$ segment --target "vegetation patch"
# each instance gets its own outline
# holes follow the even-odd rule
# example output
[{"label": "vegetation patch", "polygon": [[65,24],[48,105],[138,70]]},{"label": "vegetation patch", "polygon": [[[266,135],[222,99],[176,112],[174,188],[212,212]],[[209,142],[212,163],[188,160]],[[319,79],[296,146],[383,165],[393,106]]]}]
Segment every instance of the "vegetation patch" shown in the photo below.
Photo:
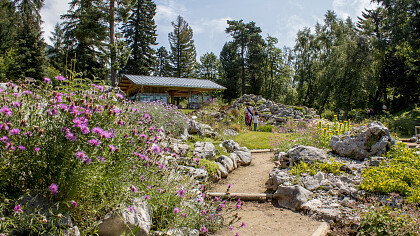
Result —
[{"label": "vegetation patch", "polygon": [[270,147],[270,141],[271,133],[265,132],[245,131],[236,136],[234,140],[235,141],[241,146],[244,146],[251,150],[254,149],[269,149]]},{"label": "vegetation patch", "polygon": [[382,161],[378,167],[369,167],[363,171],[363,175],[364,179],[360,186],[362,189],[376,193],[385,194],[393,193],[393,192],[401,194],[407,198],[408,202],[416,203],[420,203],[420,156],[416,151],[406,148],[401,142],[397,145],[392,147],[390,151],[385,155],[389,159],[389,163],[382,163]]}]

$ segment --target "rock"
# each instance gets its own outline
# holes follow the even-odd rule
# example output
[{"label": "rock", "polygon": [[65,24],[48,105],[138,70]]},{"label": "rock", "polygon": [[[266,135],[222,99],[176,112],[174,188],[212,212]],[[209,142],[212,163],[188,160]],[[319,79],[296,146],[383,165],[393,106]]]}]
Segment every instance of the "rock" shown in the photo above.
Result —
[{"label": "rock", "polygon": [[339,154],[337,155],[348,157],[357,160],[361,161],[368,157],[373,156],[380,156],[385,153],[386,153],[390,146],[395,144],[395,142],[391,136],[389,130],[380,122],[376,121],[365,126],[359,128],[355,128],[350,132],[344,135],[337,136],[333,136],[330,141],[330,145],[333,152]]},{"label": "rock", "polygon": [[239,144],[232,140],[225,140],[227,141],[223,141],[220,145],[224,147],[225,149],[226,147],[227,152],[231,153],[233,152],[241,149],[239,145]]},{"label": "rock", "polygon": [[305,202],[307,203],[302,204],[301,209],[309,212],[311,211],[315,211],[316,210],[322,206],[322,202],[318,199],[312,199],[312,200]]},{"label": "rock", "polygon": [[227,178],[228,174],[228,172],[224,165],[222,163],[218,162],[215,163],[219,166],[220,173],[222,178]]},{"label": "rock", "polygon": [[312,193],[306,189],[300,186],[286,186],[280,185],[277,189],[273,196],[277,201],[280,206],[283,207],[293,210],[299,210],[303,204],[307,202],[308,200],[312,195]]},{"label": "rock", "polygon": [[316,211],[317,219],[321,219],[331,223],[334,222],[338,222],[341,217],[341,212],[339,209],[335,208],[317,208]]},{"label": "rock", "polygon": [[295,145],[286,154],[290,161],[290,164],[293,165],[294,163],[298,163],[302,161],[306,163],[314,164],[314,161],[322,161],[326,160],[326,153],[321,149],[315,148],[315,147],[299,145]]},{"label": "rock", "polygon": [[214,159],[216,155],[216,149],[212,142],[196,142],[194,145],[195,148],[194,149],[193,155],[195,155],[199,158],[202,159],[204,158],[210,160],[214,160]]},{"label": "rock", "polygon": [[219,157],[216,160],[216,161],[221,163],[227,170],[228,172],[232,172],[234,169],[234,165],[232,159],[231,159],[228,157],[223,155]]},{"label": "rock", "polygon": [[199,231],[196,229],[191,229],[184,227],[182,228],[169,229],[166,233],[166,235],[171,236],[199,236]]},{"label": "rock", "polygon": [[79,230],[77,226],[72,227],[67,229],[64,229],[62,230],[63,236],[79,236],[81,235]]},{"label": "rock", "polygon": [[238,150],[233,153],[236,154],[238,156],[240,165],[245,166],[250,165],[252,160],[252,156],[250,151],[246,149],[244,150]]},{"label": "rock", "polygon": [[230,153],[229,156],[229,157],[232,161],[233,163],[234,169],[238,168],[239,164],[240,165],[239,161],[240,163],[240,160],[238,156],[234,153]]},{"label": "rock", "polygon": [[195,179],[201,181],[206,181],[208,177],[208,173],[205,169],[197,168],[186,166],[181,166],[181,168],[187,171],[189,175],[190,175]]},{"label": "rock", "polygon": [[321,181],[320,184],[323,189],[328,191],[329,190],[333,188],[333,184],[327,179],[325,179]]},{"label": "rock", "polygon": [[169,146],[169,147],[172,151],[179,155],[184,156],[187,154],[190,149],[190,146],[186,144],[180,143],[174,143]]},{"label": "rock", "polygon": [[267,183],[267,188],[270,190],[277,190],[278,186],[290,181],[294,178],[289,174],[287,170],[277,169],[279,168],[275,168],[269,172],[269,179]]},{"label": "rock", "polygon": [[320,181],[317,180],[312,177],[309,178],[306,178],[302,180],[303,183],[305,188],[311,191],[318,189],[320,186]]},{"label": "rock", "polygon": [[232,137],[236,137],[239,133],[232,129],[227,129],[223,131],[223,135]]},{"label": "rock", "polygon": [[119,213],[115,212],[107,214],[102,221],[98,226],[98,234],[104,236],[111,236],[120,235],[124,232],[127,234],[132,230],[138,227],[139,230],[134,234],[137,236],[147,236],[149,233],[152,225],[151,214],[151,210],[150,205],[146,202],[144,202],[139,199],[135,199],[133,203],[134,203],[131,209],[127,208],[121,209]]},{"label": "rock", "polygon": [[314,175],[314,178],[320,182],[325,179],[325,176],[323,172],[318,172],[318,173]]},{"label": "rock", "polygon": [[369,166],[380,166],[378,165],[382,162],[385,162],[387,159],[385,157],[381,157],[376,156],[372,157],[371,158],[369,161]]}]

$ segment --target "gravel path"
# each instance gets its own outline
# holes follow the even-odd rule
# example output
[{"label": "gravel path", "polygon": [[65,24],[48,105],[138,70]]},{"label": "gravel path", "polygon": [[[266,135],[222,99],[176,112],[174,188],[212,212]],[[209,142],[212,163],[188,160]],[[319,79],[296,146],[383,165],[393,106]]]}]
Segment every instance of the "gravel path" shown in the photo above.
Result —
[{"label": "gravel path", "polygon": [[[238,212],[241,220],[235,224],[233,230],[226,229],[222,229],[215,233],[215,235],[226,236],[233,236],[237,233],[242,236],[249,235],[276,236],[287,236],[291,235],[296,236],[311,236],[321,224],[321,222],[315,221],[306,216],[300,214],[286,209],[275,206],[275,204],[268,202],[261,203],[257,202],[244,202],[242,209]],[[252,156],[253,157],[251,165],[246,167],[241,167],[230,173],[227,179],[222,179],[217,185],[213,187],[212,192],[225,192],[228,184],[232,185],[230,192],[243,193],[264,193],[266,190],[266,184],[269,173],[274,166],[272,159],[274,153],[253,153]],[[240,227],[241,222],[245,223],[246,227]]]}]

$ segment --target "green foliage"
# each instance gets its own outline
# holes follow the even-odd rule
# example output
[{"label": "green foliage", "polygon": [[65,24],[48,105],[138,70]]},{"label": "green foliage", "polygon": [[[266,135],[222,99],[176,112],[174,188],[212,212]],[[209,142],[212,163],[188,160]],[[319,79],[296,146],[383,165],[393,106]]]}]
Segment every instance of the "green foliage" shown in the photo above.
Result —
[{"label": "green foliage", "polygon": [[389,128],[391,132],[396,133],[400,136],[410,136],[410,137],[415,134],[415,132],[414,127],[420,125],[420,107],[417,107],[413,109],[404,110],[395,114],[386,116],[381,118],[381,122],[387,127]]},{"label": "green foliage", "polygon": [[269,132],[271,133],[275,127],[273,126],[268,124],[264,124],[264,125],[258,127],[257,130],[263,132]]},{"label": "green foliage", "polygon": [[124,73],[139,75],[150,75],[151,71],[153,71],[156,59],[155,51],[152,47],[157,44],[156,41],[157,34],[156,33],[156,25],[153,19],[156,13],[156,4],[150,0],[145,0],[143,1],[137,1],[131,10],[131,14],[129,17],[127,22],[123,24],[122,29],[127,46],[131,48],[130,56],[124,69]]},{"label": "green foliage", "polygon": [[389,163],[381,163],[379,167],[369,167],[363,171],[363,175],[364,179],[360,186],[362,189],[376,193],[388,194],[394,192],[399,193],[405,196],[409,202],[420,203],[420,155],[414,151],[407,148],[401,143],[392,148],[385,156],[389,159]]},{"label": "green foliage", "polygon": [[200,61],[197,66],[197,70],[198,78],[203,79],[211,80],[216,82],[219,78],[219,73],[218,73],[220,66],[220,62],[217,57],[213,52],[209,52],[211,53],[206,53],[202,56],[200,57]]},{"label": "green foliage", "polygon": [[314,175],[318,172],[321,171],[327,173],[331,173],[335,175],[339,175],[344,173],[340,170],[340,166],[344,165],[337,161],[333,158],[332,158],[327,162],[317,162],[313,164],[309,164],[302,161],[292,167],[290,171],[290,174],[297,176],[299,176],[303,173],[309,173],[310,175]]},{"label": "green foliage", "polygon": [[182,16],[178,16],[176,22],[172,22],[173,29],[175,30],[168,35],[171,50],[170,57],[170,64],[172,68],[172,75],[176,77],[188,78],[192,76],[192,75],[196,60],[196,50],[194,45],[193,34],[192,28],[187,23]]},{"label": "green foliage", "polygon": [[357,235],[363,236],[366,235],[384,235],[397,236],[401,235],[410,236],[419,235],[419,230],[417,220],[415,216],[409,215],[402,211],[393,209],[387,206],[371,207],[369,211],[363,215],[361,219],[359,231]]},{"label": "green foliage", "polygon": [[199,164],[200,166],[204,166],[204,167],[208,173],[217,173],[217,170],[219,170],[219,166],[213,161],[212,161],[205,159],[200,159]]}]

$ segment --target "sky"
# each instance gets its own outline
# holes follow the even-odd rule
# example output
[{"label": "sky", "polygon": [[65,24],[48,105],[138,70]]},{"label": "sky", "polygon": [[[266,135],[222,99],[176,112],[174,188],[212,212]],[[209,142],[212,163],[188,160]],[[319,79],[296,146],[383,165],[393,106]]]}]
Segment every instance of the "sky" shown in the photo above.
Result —
[{"label": "sky", "polygon": [[[155,17],[155,21],[157,26],[157,39],[158,47],[163,46],[169,51],[168,35],[173,29],[171,22],[176,20],[177,16],[181,15],[191,27],[193,29],[195,45],[198,57],[208,52],[213,52],[218,56],[224,44],[232,39],[225,31],[227,25],[226,20],[243,20],[245,23],[253,21],[262,29],[261,35],[265,38],[269,35],[279,39],[278,47],[282,48],[283,46],[294,47],[297,32],[305,27],[309,27],[313,29],[317,22],[322,23],[327,10],[333,10],[339,17],[344,19],[350,16],[355,23],[358,17],[365,8],[372,9],[376,7],[370,0],[155,0],[157,7],[157,12]],[[47,43],[51,44],[50,37],[56,23],[61,21],[59,16],[67,12],[69,4],[67,0],[44,0],[44,5],[41,11],[41,15],[44,22],[43,25],[44,37]]]}]

